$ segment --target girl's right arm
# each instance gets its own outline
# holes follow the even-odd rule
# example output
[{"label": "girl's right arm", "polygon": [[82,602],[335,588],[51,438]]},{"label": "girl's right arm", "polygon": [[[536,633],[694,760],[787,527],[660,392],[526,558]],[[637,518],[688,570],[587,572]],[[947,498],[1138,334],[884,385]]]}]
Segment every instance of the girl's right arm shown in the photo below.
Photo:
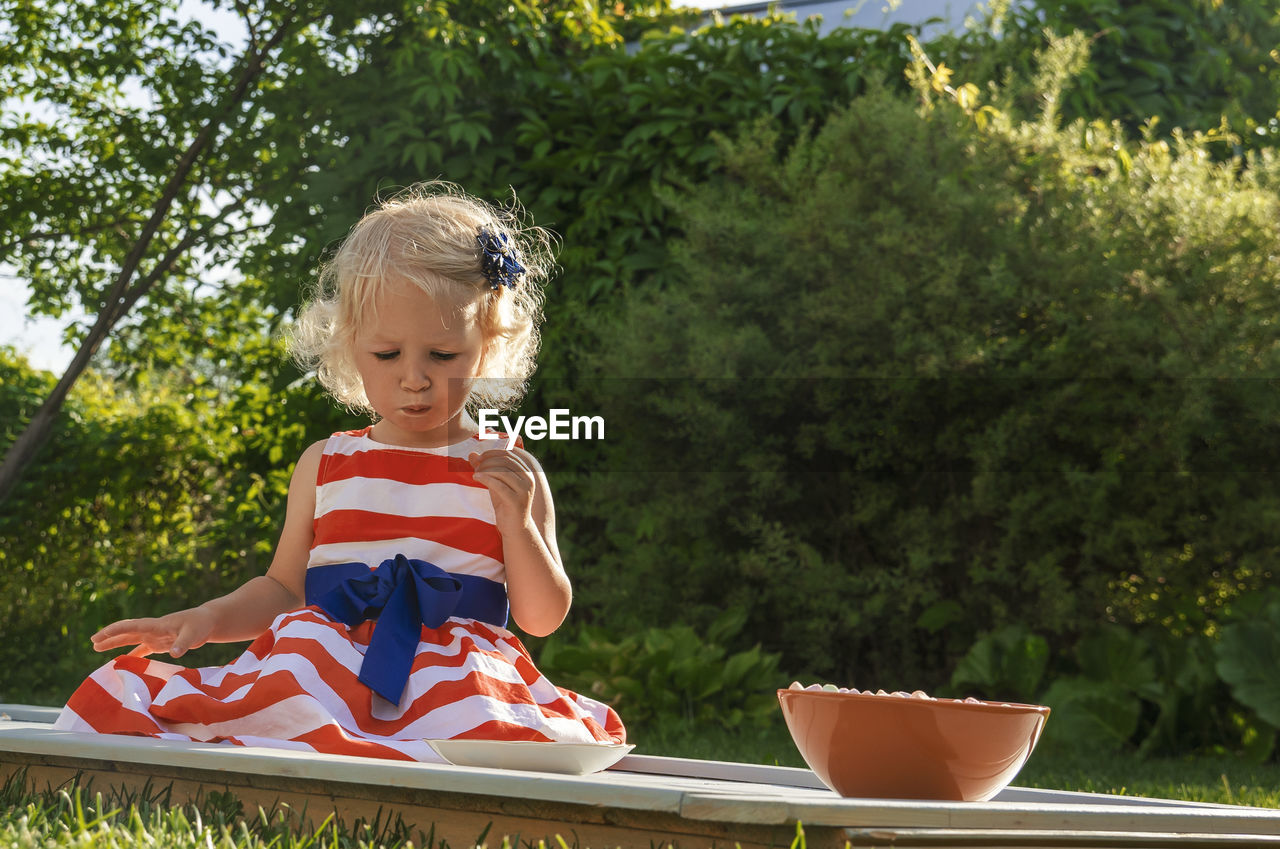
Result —
[{"label": "girl's right arm", "polygon": [[95,651],[105,651],[128,645],[137,645],[129,654],[139,656],[165,651],[175,658],[208,642],[234,642],[254,639],[266,630],[279,614],[302,607],[305,602],[305,571],[312,539],[317,474],[324,444],[323,440],[309,447],[296,464],[290,483],[284,526],[271,564],[266,574],[251,579],[232,592],[195,607],[161,617],[124,620],[108,625],[91,637]]}]

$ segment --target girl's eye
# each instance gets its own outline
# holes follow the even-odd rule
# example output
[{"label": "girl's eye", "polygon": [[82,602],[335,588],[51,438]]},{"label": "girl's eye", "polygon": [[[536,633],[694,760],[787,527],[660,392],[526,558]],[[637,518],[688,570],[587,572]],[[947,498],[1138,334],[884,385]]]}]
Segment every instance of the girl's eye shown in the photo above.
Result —
[{"label": "girl's eye", "polygon": [[372,353],[376,359],[380,361],[389,361],[395,359],[398,355],[399,351],[381,351]]},{"label": "girl's eye", "polygon": [[455,359],[458,355],[455,353],[437,352],[433,352],[433,357],[440,361],[449,361]]}]

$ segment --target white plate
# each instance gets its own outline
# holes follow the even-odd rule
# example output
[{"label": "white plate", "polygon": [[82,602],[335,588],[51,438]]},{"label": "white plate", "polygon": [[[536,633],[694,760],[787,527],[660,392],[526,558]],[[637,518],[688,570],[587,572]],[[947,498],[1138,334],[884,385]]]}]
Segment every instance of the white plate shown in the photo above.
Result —
[{"label": "white plate", "polygon": [[427,743],[445,760],[455,765],[504,769],[540,771],[565,774],[582,775],[603,770],[614,764],[635,747],[628,744],[560,743],[554,742],[427,739]]}]

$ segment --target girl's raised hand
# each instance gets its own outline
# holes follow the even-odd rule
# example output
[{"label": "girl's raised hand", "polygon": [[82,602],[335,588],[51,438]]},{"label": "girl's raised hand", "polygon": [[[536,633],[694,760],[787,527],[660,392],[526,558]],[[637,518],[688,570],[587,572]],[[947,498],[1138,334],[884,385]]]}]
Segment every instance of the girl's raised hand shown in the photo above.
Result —
[{"label": "girl's raised hand", "polygon": [[162,617],[122,620],[106,626],[91,637],[94,649],[101,652],[129,645],[137,646],[128,655],[141,657],[156,653],[166,652],[175,658],[180,657],[189,650],[200,647],[207,641],[215,626],[214,616],[208,611],[198,607],[173,613]]},{"label": "girl's raised hand", "polygon": [[489,490],[495,511],[496,526],[500,529],[522,527],[532,519],[532,507],[537,480],[532,457],[521,448],[504,449],[498,448],[470,454],[468,459],[474,470],[474,479]]},{"label": "girl's raised hand", "polygon": [[536,459],[520,447],[472,453],[468,459],[474,470],[474,479],[488,489],[495,512],[495,522],[502,539],[506,583],[512,620],[532,636],[547,636],[561,624],[571,604],[572,590],[556,545],[554,506],[545,476]]}]

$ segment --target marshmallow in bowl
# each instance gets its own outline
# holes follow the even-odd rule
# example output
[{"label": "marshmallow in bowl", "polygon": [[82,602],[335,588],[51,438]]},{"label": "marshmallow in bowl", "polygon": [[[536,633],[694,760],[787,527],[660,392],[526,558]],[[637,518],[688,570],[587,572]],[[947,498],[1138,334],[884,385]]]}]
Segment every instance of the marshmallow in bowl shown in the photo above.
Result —
[{"label": "marshmallow in bowl", "polygon": [[[855,688],[845,688],[832,684],[811,684],[806,686],[797,681],[793,681],[787,689],[791,690],[824,691],[850,694],[871,695],[902,698],[935,699],[921,690],[916,690],[910,693],[903,691],[896,691],[889,693],[882,689],[872,692],[871,690],[861,691]],[[971,698],[964,701],[979,701]]]}]

